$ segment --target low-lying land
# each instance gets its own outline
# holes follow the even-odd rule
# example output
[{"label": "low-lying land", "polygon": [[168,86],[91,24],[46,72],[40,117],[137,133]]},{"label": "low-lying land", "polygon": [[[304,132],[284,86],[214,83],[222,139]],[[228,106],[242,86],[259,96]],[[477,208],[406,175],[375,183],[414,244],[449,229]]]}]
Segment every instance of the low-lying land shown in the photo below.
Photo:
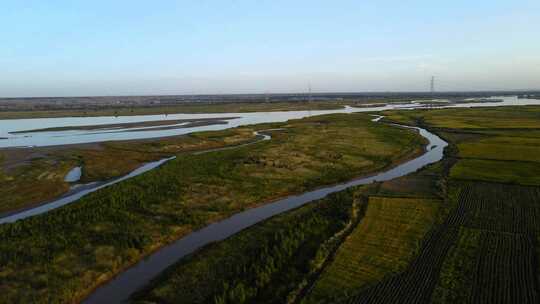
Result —
[{"label": "low-lying land", "polygon": [[134,296],[134,302],[147,303],[244,303],[248,302],[265,303],[284,303],[293,296],[294,286],[300,285],[305,278],[306,274],[315,271],[332,248],[332,239],[341,237],[354,222],[363,215],[366,203],[361,197],[365,189],[356,189],[339,193],[270,219],[238,234],[222,242],[208,246],[199,252],[183,260],[153,282],[151,286]]},{"label": "low-lying land", "polygon": [[71,131],[78,131],[82,130],[93,131],[110,131],[116,129],[152,130],[162,130],[167,127],[186,128],[197,126],[225,123],[225,121],[237,118],[238,117],[224,117],[220,118],[204,118],[184,119],[166,120],[168,119],[160,120],[125,123],[107,124],[95,125],[71,126],[47,128],[23,130],[19,131],[11,132],[11,134],[31,133],[40,132]]},{"label": "low-lying land", "polygon": [[201,132],[194,134],[166,138],[117,142],[110,142],[25,149],[18,148],[8,149],[0,149],[0,181],[3,185],[0,189],[0,215],[26,208],[51,200],[65,193],[70,189],[70,184],[63,179],[72,167],[82,166],[82,175],[80,183],[88,183],[96,181],[106,181],[126,174],[147,162],[154,161],[179,154],[212,149],[245,143],[255,140],[252,128],[235,128],[237,129],[211,132]]},{"label": "low-lying land", "polygon": [[[286,281],[291,285],[286,285],[277,279],[283,275],[279,271],[270,283],[271,295],[274,288],[288,291],[288,298],[262,298],[262,290],[256,289],[240,298],[225,297],[213,298],[200,302],[219,303],[258,303],[262,302],[285,303],[536,303],[540,301],[539,269],[540,253],[540,182],[538,178],[540,147],[540,107],[525,108],[459,109],[392,112],[387,113],[387,119],[426,127],[442,136],[450,143],[444,160],[407,176],[369,187],[369,191],[357,189],[349,190],[326,199],[333,200],[338,196],[342,205],[352,206],[357,198],[362,196],[360,217],[326,254],[315,258],[311,255],[301,255],[319,268],[294,269],[295,279]],[[204,261],[225,261],[220,259],[242,243],[238,240],[248,234],[253,241],[266,235],[258,230],[280,231],[280,227],[269,225],[273,221],[300,221],[294,218],[295,213],[324,204],[319,201],[300,209],[278,216],[239,235],[208,247],[180,262],[138,293],[133,301],[144,303],[182,303],[183,296],[194,291],[181,291],[190,273],[194,272],[201,278],[213,275],[200,265]],[[281,264],[294,265],[301,254],[281,255],[272,251],[264,252],[260,257],[266,259],[280,257]],[[244,278],[244,273],[232,273],[231,277],[213,276],[213,286],[228,286],[223,284]],[[238,266],[249,254],[240,253],[235,259],[215,265],[215,270]],[[325,240],[319,240],[319,248],[324,248]]]},{"label": "low-lying land", "polygon": [[540,232],[540,188],[492,183],[465,182],[454,185],[457,194],[456,203],[463,207],[461,224],[455,229],[459,229],[459,235],[442,267],[439,281],[433,295],[434,303],[537,303],[540,299],[539,288],[537,280],[538,272],[537,264],[538,258],[536,240]]},{"label": "low-lying land", "polygon": [[[350,189],[267,220],[223,241],[212,244],[181,260],[131,298],[136,303],[540,303],[540,224],[540,107],[425,110],[384,112],[385,120],[426,127],[449,142],[444,159],[410,175],[381,183]],[[76,302],[97,285],[157,248],[209,223],[275,198],[352,178],[356,175],[380,170],[418,152],[423,143],[418,136],[407,130],[374,123],[364,114],[321,116],[287,122],[246,127],[222,132],[208,132],[192,135],[224,141],[232,134],[246,140],[236,131],[252,136],[253,130],[272,129],[272,140],[228,150],[196,155],[178,152],[178,158],[157,170],[92,194],[73,204],[40,216],[0,227],[0,302]],[[129,150],[139,153],[166,153],[160,144],[150,142]]]},{"label": "low-lying land", "polygon": [[447,169],[445,199],[450,207],[446,219],[434,229],[417,257],[403,273],[387,279],[349,299],[346,303],[386,303],[398,301],[408,303],[539,303],[540,294],[538,261],[540,257],[538,218],[540,213],[540,182],[537,178],[540,165],[537,158],[540,153],[539,138],[540,122],[540,107],[515,107],[517,108],[457,109],[385,113],[388,119],[400,122],[407,122],[427,127],[441,135],[451,143],[446,160],[450,165]]},{"label": "low-lying land", "polygon": [[[435,165],[414,174],[391,181],[353,188],[311,203],[296,210],[280,215],[219,243],[210,245],[189,257],[181,260],[131,299],[136,303],[335,303],[407,268],[409,261],[417,255],[426,236],[433,227],[441,222],[447,207],[440,197],[442,188],[430,182],[442,179],[443,166]],[[334,221],[340,224],[339,234],[320,239],[310,238],[318,229],[302,229],[305,240],[309,240],[311,251],[300,248],[285,254],[270,250],[260,250],[266,243],[261,240],[285,230],[285,222],[294,227],[304,227],[304,221],[319,213],[307,214],[329,204],[338,204],[345,208],[353,208],[346,226],[344,216],[334,214]],[[284,270],[272,272],[265,287],[252,289],[243,297],[212,297],[217,291],[222,292],[223,288],[236,280],[254,281],[248,273],[259,264],[248,258],[253,255],[260,259],[280,260],[280,265],[286,265]],[[211,287],[195,288],[198,283],[211,281]],[[238,273],[230,269],[246,269],[245,264],[252,265],[247,272]],[[205,296],[195,300],[191,296],[195,294]],[[325,227],[324,221],[316,227]],[[303,214],[303,218],[298,218],[297,214]],[[249,249],[242,249],[249,243]]]},{"label": "low-lying land", "polygon": [[[420,136],[412,131],[372,122],[370,116],[363,114],[341,114],[314,117],[281,123],[252,126],[251,130],[280,128],[284,130],[272,131],[272,140],[234,149],[202,154],[179,153],[176,159],[157,169],[140,176],[90,194],[77,202],[41,215],[17,222],[0,226],[0,291],[3,296],[0,302],[77,302],[94,288],[154,250],[198,228],[247,208],[281,197],[327,184],[335,183],[380,170],[419,153],[423,148],[424,142]],[[160,141],[138,148],[151,150],[153,146],[161,153],[167,141]],[[207,132],[193,135],[200,136],[209,140],[215,136],[221,138],[224,132]],[[250,128],[228,130],[233,134]]]},{"label": "low-lying land", "polygon": [[339,248],[334,259],[324,271],[316,283],[305,303],[325,303],[344,298],[359,291],[372,284],[380,281],[384,278],[404,271],[414,256],[418,254],[421,242],[435,221],[437,212],[441,202],[436,200],[417,198],[383,197],[371,196],[367,205],[366,215],[358,226]]},{"label": "low-lying land", "polygon": [[456,145],[458,162],[452,169],[450,174],[452,178],[463,180],[486,181],[493,181],[504,183],[531,185],[540,185],[540,115],[540,107],[525,106],[519,107],[456,109],[390,112],[384,114],[390,120],[428,126]]},{"label": "low-lying land", "polygon": [[184,104],[168,105],[121,107],[104,107],[94,108],[90,105],[85,109],[76,109],[72,110],[68,109],[46,110],[22,111],[0,111],[0,119],[42,118],[57,117],[82,117],[105,116],[155,115],[185,113],[189,114],[202,113],[231,113],[254,112],[283,111],[312,110],[324,110],[339,109],[349,104],[357,104],[354,102],[330,101],[300,101],[296,102],[276,102],[266,103],[262,102],[232,103],[227,102],[209,103],[188,103]]},{"label": "low-lying land", "polygon": [[156,96],[120,96],[74,97],[24,98],[0,98],[0,119],[59,117],[106,116],[150,115],[184,113],[230,113],[305,110],[326,110],[343,108],[344,105],[359,106],[370,104],[404,103],[416,100],[439,98],[456,98],[461,99],[472,96],[481,97],[493,96],[492,92],[477,92],[455,93],[448,93],[438,97],[431,94],[419,93],[327,93],[307,95],[302,93],[290,94],[219,95],[179,96],[170,95]]}]

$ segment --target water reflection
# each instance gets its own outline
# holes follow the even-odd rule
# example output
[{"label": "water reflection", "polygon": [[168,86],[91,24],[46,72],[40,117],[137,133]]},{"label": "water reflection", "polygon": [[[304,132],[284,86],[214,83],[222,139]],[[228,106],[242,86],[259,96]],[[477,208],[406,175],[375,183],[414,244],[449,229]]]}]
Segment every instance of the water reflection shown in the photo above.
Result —
[{"label": "water reflection", "polygon": [[156,168],[160,166],[164,163],[175,158],[175,157],[168,158],[153,162],[147,163],[126,175],[107,182],[95,182],[83,185],[79,185],[60,198],[36,207],[29,208],[23,211],[19,211],[5,217],[0,218],[0,224],[11,223],[16,221],[22,219],[48,212],[49,211],[63,206],[73,202],[90,193],[120,182]]},{"label": "water reflection", "polygon": [[[434,106],[418,103],[408,103],[406,104],[379,105],[357,108],[351,107],[335,110],[268,112],[246,113],[194,114],[182,114],[156,115],[110,117],[79,117],[0,120],[0,138],[8,138],[0,141],[0,147],[28,147],[86,143],[106,141],[154,138],[178,135],[201,131],[220,130],[252,124],[276,122],[282,122],[292,119],[298,119],[310,116],[337,113],[370,112],[397,109],[412,109],[430,107]],[[218,124],[174,129],[158,130],[135,128],[122,129],[122,132],[98,132],[91,130],[50,131],[20,134],[9,133],[26,130],[63,127],[70,126],[107,125],[114,124],[185,119],[202,119],[206,118],[223,118],[228,124]],[[519,99],[515,97],[493,97],[494,102],[476,102],[451,104],[441,103],[437,108],[450,107],[460,108],[467,107],[515,106],[522,105],[540,105],[540,100],[528,99]],[[497,103],[496,99],[504,99]],[[239,117],[234,119],[230,117]]]},{"label": "water reflection", "polygon": [[161,249],[122,273],[105,285],[97,289],[84,303],[125,303],[135,291],[149,283],[152,279],[181,258],[212,242],[222,240],[246,228],[271,217],[324,197],[331,193],[335,193],[354,186],[363,185],[378,181],[384,181],[409,174],[429,164],[439,161],[443,156],[443,150],[448,144],[437,136],[423,129],[404,126],[399,127],[416,129],[429,141],[428,145],[429,149],[422,156],[406,162],[382,173],[368,177],[355,179],[346,183],[325,187],[319,189],[283,199],[239,213],[227,219],[210,225],[200,230],[196,231]]},{"label": "water reflection", "polygon": [[81,177],[82,173],[82,169],[79,165],[79,167],[76,167],[69,171],[67,175],[65,176],[64,181],[67,182],[71,183],[79,181]]}]

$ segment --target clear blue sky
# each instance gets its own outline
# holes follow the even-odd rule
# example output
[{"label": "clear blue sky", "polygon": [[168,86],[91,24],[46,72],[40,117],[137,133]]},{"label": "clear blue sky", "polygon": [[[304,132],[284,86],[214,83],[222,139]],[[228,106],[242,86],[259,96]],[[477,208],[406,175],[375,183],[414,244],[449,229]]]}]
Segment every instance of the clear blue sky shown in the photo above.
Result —
[{"label": "clear blue sky", "polygon": [[437,89],[443,90],[519,89],[540,88],[540,1],[469,1],[307,1],[234,1],[54,1],[0,1],[0,96],[51,96],[287,92],[305,91],[310,82],[315,92],[334,91],[383,91],[428,90],[430,76],[435,74]]}]

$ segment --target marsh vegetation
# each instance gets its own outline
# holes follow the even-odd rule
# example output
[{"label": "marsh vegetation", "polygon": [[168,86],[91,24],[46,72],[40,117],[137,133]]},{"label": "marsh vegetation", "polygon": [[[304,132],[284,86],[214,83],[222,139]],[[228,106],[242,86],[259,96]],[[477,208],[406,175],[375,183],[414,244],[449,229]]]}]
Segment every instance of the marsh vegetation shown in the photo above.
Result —
[{"label": "marsh vegetation", "polygon": [[[363,197],[361,215],[348,232],[322,260],[317,260],[318,270],[301,272],[303,283],[297,286],[299,279],[290,280],[288,303],[538,303],[540,295],[538,281],[539,240],[540,190],[537,171],[540,167],[539,154],[540,107],[520,108],[472,109],[389,112],[386,120],[426,127],[442,136],[451,143],[444,160],[407,176],[371,186],[368,191],[352,190],[342,193],[340,203],[347,207],[355,202],[354,197]],[[181,278],[186,269],[198,269],[195,260],[211,260],[220,254],[211,254],[211,248],[236,248],[239,240],[233,237],[203,250],[180,262],[134,298],[135,302],[162,303],[181,301],[181,293],[170,292],[183,285]],[[259,303],[261,292],[255,289],[249,298],[209,298],[199,303]],[[266,222],[244,232],[256,237]],[[298,210],[271,219],[277,222],[293,215]],[[302,208],[313,208],[322,201]],[[282,297],[273,303],[284,303]],[[273,283],[272,288],[284,285]],[[223,278],[221,284],[231,281]],[[200,268],[202,275],[209,274]],[[349,194],[356,191],[356,196]]]},{"label": "marsh vegetation", "polygon": [[68,192],[71,185],[63,179],[73,167],[82,166],[82,175],[79,183],[86,183],[110,180],[127,174],[145,163],[184,153],[189,153],[245,143],[254,140],[253,129],[249,128],[237,128],[232,130],[209,132],[202,132],[195,134],[151,140],[113,142],[27,149],[16,148],[0,150],[0,180],[3,185],[0,189],[0,215],[40,204],[54,199]]},{"label": "marsh vegetation", "polygon": [[[281,128],[272,133],[273,140],[234,149],[202,154],[179,153],[177,158],[156,170],[91,194],[72,204],[45,214],[14,223],[0,226],[0,278],[3,301],[54,302],[69,302],[79,300],[95,287],[154,250],[198,228],[247,208],[287,195],[297,193],[323,185],[335,183],[380,170],[421,151],[424,142],[418,134],[409,130],[379,125],[371,121],[371,117],[363,114],[321,116],[275,124],[253,126],[260,129]],[[195,135],[208,140],[224,133],[209,132]],[[166,142],[161,142],[158,147],[167,146]]]},{"label": "marsh vegetation", "polygon": [[[419,171],[397,179],[344,191],[267,220],[225,240],[209,245],[179,261],[131,298],[136,303],[507,303],[538,303],[540,294],[538,262],[540,258],[540,184],[538,171],[540,167],[540,107],[535,107],[510,108],[386,111],[384,120],[421,126],[435,132],[449,142],[444,159]],[[178,158],[160,169],[95,193],[68,207],[13,224],[0,226],[0,289],[5,296],[1,301],[60,302],[78,301],[92,288],[159,247],[209,223],[270,200],[379,170],[420,151],[423,141],[414,133],[404,129],[374,124],[366,114],[320,116],[280,123],[259,125],[219,132],[196,133],[179,143],[174,139],[130,147],[127,151],[144,155],[178,154]],[[249,146],[197,155],[189,153],[214,140],[221,146],[250,140],[253,130],[272,129],[272,140]],[[111,143],[115,148],[126,147],[128,143]]]}]

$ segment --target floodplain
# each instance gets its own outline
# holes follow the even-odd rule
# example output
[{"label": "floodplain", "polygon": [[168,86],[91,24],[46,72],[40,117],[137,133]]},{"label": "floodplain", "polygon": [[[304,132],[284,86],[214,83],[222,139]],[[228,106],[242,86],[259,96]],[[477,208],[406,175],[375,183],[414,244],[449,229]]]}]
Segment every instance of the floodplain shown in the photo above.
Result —
[{"label": "floodplain", "polygon": [[[12,224],[0,225],[0,289],[5,296],[0,302],[79,302],[98,287],[152,252],[204,226],[279,198],[381,171],[421,154],[426,142],[412,130],[387,124],[396,123],[424,128],[438,135],[449,143],[442,160],[402,177],[348,189],[268,219],[223,240],[210,244],[180,260],[130,297],[130,301],[137,303],[536,303],[540,300],[539,270],[540,162],[540,106],[399,110],[384,111],[381,123],[366,114],[334,114],[287,121],[246,126],[220,131],[201,132],[171,138],[112,142],[70,147],[41,147],[28,154],[2,153],[3,168],[1,178],[21,192],[20,202],[32,202],[30,195],[20,190],[24,174],[14,174],[18,168],[36,168],[36,172],[24,170],[29,181],[48,176],[49,184],[64,192],[69,184],[62,179],[72,167],[83,165],[81,181],[87,182],[118,177],[145,162],[175,155],[175,159],[152,171],[91,194],[68,206]],[[272,139],[245,146],[256,139],[255,131],[264,131]],[[28,205],[2,201],[4,211]]]}]

